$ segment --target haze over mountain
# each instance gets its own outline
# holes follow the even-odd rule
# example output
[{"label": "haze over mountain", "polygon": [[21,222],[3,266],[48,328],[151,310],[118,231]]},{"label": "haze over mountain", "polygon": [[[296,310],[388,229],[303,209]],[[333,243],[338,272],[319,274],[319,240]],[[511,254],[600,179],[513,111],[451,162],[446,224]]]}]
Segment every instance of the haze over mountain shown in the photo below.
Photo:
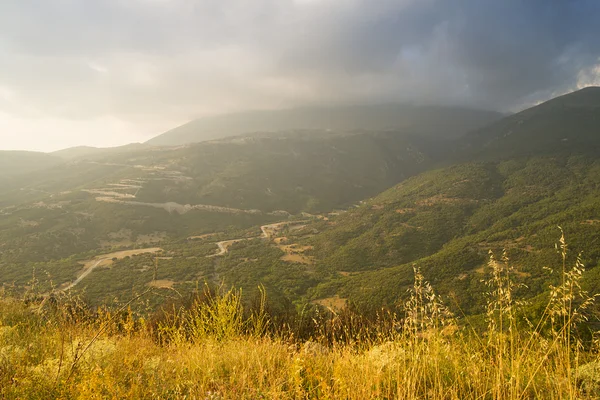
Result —
[{"label": "haze over mountain", "polygon": [[379,105],[358,105],[342,107],[319,107],[264,111],[251,111],[198,119],[176,128],[146,142],[152,145],[166,145],[171,146],[216,139],[248,133],[261,132],[274,132],[304,129],[313,130],[349,131],[354,130],[394,130],[413,135],[433,136],[447,139],[451,139],[487,124],[501,117],[500,113],[488,111],[451,107],[416,106],[393,104],[383,104]]},{"label": "haze over mountain", "polygon": [[600,82],[599,60],[600,6],[596,0],[556,1],[482,0],[381,1],[361,0],[266,0],[251,5],[245,0],[200,1],[178,0],[161,1],[117,0],[43,2],[39,1],[0,1],[0,107],[0,149],[51,151],[77,146],[105,147],[145,141],[162,132],[200,116],[218,115],[253,109],[278,109],[329,105],[401,102],[450,105],[513,112],[558,95]]},{"label": "haze over mountain", "polygon": [[80,158],[104,156],[112,154],[126,153],[147,147],[139,143],[133,143],[127,145],[105,148],[101,148],[86,146],[73,147],[60,150],[50,153],[52,155],[65,160],[72,160]]},{"label": "haze over mountain", "polygon": [[46,168],[60,164],[62,160],[58,157],[53,156],[45,153],[38,152],[16,151],[0,151],[0,178],[16,176],[28,173],[34,171]]}]

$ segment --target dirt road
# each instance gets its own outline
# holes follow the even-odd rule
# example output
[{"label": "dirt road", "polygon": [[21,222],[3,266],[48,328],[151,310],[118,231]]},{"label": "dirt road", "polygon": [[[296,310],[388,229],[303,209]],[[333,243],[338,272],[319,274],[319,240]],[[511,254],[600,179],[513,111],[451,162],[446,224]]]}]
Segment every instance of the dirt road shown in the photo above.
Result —
[{"label": "dirt road", "polygon": [[106,258],[102,258],[97,261],[90,267],[85,270],[78,278],[65,288],[64,287],[63,291],[66,291],[74,287],[78,284],[86,277],[97,267],[104,261],[110,260]]},{"label": "dirt road", "polygon": [[227,253],[231,245],[238,242],[258,238],[271,239],[283,226],[299,224],[306,223],[310,220],[302,220],[300,221],[284,221],[282,222],[264,225],[260,227],[262,234],[258,236],[246,238],[233,239],[214,243],[218,246],[219,251],[216,253],[206,257],[214,257],[223,255]]},{"label": "dirt road", "polygon": [[84,263],[83,271],[76,280],[71,283],[61,290],[66,291],[76,286],[94,270],[102,264],[107,265],[111,265],[114,259],[122,259],[129,256],[133,256],[143,254],[156,253],[162,251],[162,248],[155,247],[151,248],[129,250],[125,250],[102,255],[97,259],[90,260]]}]

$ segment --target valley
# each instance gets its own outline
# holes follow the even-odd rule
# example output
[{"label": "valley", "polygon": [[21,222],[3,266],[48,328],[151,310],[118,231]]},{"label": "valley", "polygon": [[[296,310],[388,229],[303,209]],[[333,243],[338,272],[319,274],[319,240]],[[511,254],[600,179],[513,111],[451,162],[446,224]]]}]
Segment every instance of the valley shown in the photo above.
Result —
[{"label": "valley", "polygon": [[600,400],[600,0],[539,1],[509,0],[286,0],[88,0],[0,1],[0,399],[399,400]]},{"label": "valley", "polygon": [[[142,146],[98,152],[88,149],[71,153],[65,162],[23,176],[0,191],[0,283],[24,288],[34,275],[43,291],[53,286],[85,295],[92,305],[111,299],[122,301],[150,286],[156,291],[173,290],[187,294],[202,283],[242,287],[250,296],[262,285],[282,310],[309,304],[337,309],[345,303],[367,315],[380,307],[394,308],[411,283],[413,265],[417,265],[441,295],[456,298],[454,306],[471,316],[481,314],[488,251],[506,252],[517,267],[516,280],[532,289],[521,294],[534,301],[557,279],[538,267],[556,263],[551,251],[560,225],[588,268],[584,285],[591,291],[600,290],[597,217],[600,213],[599,195],[600,167],[593,151],[600,143],[596,113],[600,106],[600,96],[588,89],[507,117],[452,140],[430,139],[396,131],[327,132],[318,130],[257,133],[171,147]],[[571,113],[576,113],[581,129],[573,129]],[[522,142],[515,153],[514,138]],[[540,128],[553,133],[541,137]]]}]

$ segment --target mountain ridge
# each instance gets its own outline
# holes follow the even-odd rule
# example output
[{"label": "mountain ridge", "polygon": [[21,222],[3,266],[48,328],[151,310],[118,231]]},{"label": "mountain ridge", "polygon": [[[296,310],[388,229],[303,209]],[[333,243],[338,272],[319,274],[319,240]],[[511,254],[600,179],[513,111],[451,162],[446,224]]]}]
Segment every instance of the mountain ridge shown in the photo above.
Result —
[{"label": "mountain ridge", "polygon": [[473,131],[458,139],[455,149],[459,159],[500,159],[504,157],[511,157],[544,153],[567,153],[575,151],[593,153],[600,150],[600,87],[588,87],[583,89],[560,96],[494,122],[486,126]]},{"label": "mountain ridge", "polygon": [[394,104],[327,107],[310,107],[276,110],[248,111],[197,119],[149,140],[146,144],[174,146],[258,132],[268,132],[287,131],[297,129],[329,130],[338,131],[363,129],[370,130],[402,130],[411,134],[440,135],[442,130],[447,138],[455,137],[500,118],[502,114],[493,111],[479,110],[456,107],[430,106],[418,106]]}]

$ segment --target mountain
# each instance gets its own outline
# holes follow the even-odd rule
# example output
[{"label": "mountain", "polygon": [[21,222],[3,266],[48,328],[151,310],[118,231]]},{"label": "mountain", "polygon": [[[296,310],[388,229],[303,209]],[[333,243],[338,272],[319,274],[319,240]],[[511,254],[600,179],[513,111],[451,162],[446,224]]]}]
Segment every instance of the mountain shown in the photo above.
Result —
[{"label": "mountain", "polygon": [[99,157],[114,154],[125,153],[149,147],[139,143],[133,143],[127,145],[108,148],[99,148],[87,146],[81,146],[64,149],[53,152],[51,155],[67,160],[72,160],[82,158],[88,158]]},{"label": "mountain", "polygon": [[295,130],[299,129],[345,131],[352,130],[399,130],[405,133],[450,138],[454,138],[474,129],[485,125],[501,117],[499,113],[488,111],[448,107],[434,107],[391,104],[377,105],[309,108],[263,111],[251,111],[203,118],[195,120],[165,133],[148,141],[149,145],[164,146],[172,146],[217,139],[253,132],[273,132]]},{"label": "mountain", "polygon": [[350,205],[368,196],[372,196],[406,178],[427,169],[432,162],[437,162],[430,154],[438,153],[444,142],[405,135],[400,132],[350,132],[295,131],[239,137],[177,147],[134,146],[128,151],[95,151],[89,156],[79,155],[65,163],[33,174],[0,191],[0,205],[27,201],[27,192],[38,198],[42,192],[56,195],[67,190],[96,190],[113,192],[118,188],[139,202],[156,203],[202,204],[243,209],[255,209],[266,212],[284,210],[290,213],[306,212],[321,212]]},{"label": "mountain", "polygon": [[587,88],[552,100],[503,119],[460,138],[455,144],[462,152],[460,159],[473,160],[425,172],[402,182],[329,223],[322,222],[313,228],[320,232],[301,243],[313,247],[313,254],[320,262],[320,268],[333,274],[331,281],[315,289],[314,297],[338,295],[347,298],[363,310],[372,310],[384,304],[391,306],[411,282],[413,265],[420,265],[426,278],[446,295],[452,294],[463,310],[471,314],[482,312],[484,286],[481,282],[490,249],[500,252],[507,248],[512,261],[519,267],[517,278],[531,289],[530,295],[542,294],[550,283],[556,283],[540,266],[557,265],[552,249],[559,236],[558,226],[563,227],[572,248],[583,252],[583,259],[588,269],[588,290],[600,292],[600,250],[600,199],[600,88]]},{"label": "mountain", "polygon": [[536,106],[504,118],[468,134],[457,142],[458,152],[462,159],[500,159],[518,156],[551,153],[585,152],[591,154],[596,154],[600,148],[600,87],[588,87],[575,92],[558,97]]},{"label": "mountain", "polygon": [[40,152],[16,151],[0,151],[0,178],[13,177],[29,173],[60,164],[62,161],[60,158]]}]

